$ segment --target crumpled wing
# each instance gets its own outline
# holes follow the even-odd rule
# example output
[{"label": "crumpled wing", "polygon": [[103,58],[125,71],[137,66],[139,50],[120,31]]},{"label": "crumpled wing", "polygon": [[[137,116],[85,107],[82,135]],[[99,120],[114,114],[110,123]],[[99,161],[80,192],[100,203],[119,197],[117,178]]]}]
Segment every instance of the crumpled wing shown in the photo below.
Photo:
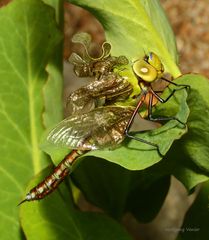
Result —
[{"label": "crumpled wing", "polygon": [[85,86],[83,87],[78,89],[73,92],[68,96],[67,103],[66,107],[69,115],[75,115],[73,114],[79,115],[84,113],[89,112],[95,108],[96,106],[96,97],[93,97],[89,91],[87,86]]},{"label": "crumpled wing", "polygon": [[78,54],[73,52],[70,56],[68,60],[71,64],[76,65],[82,65],[87,63],[78,55]]},{"label": "crumpled wing", "polygon": [[102,77],[102,79],[93,81],[87,85],[80,88],[71,93],[68,97],[67,102],[67,109],[69,114],[72,115],[76,114],[76,115],[85,113],[90,111],[94,109],[95,108],[105,105],[106,101],[108,100],[109,101],[117,99],[118,97],[126,99],[130,94],[132,91],[132,87],[128,81],[118,75],[114,73],[112,73]]},{"label": "crumpled wing", "polygon": [[91,35],[85,32],[78,32],[80,33],[76,33],[72,38],[72,42],[75,43],[79,43],[83,45],[87,52],[89,47],[90,47],[91,41],[92,40]]},{"label": "crumpled wing", "polygon": [[60,146],[64,146],[75,149],[90,150],[113,147],[120,143],[124,138],[124,131],[127,124],[132,114],[134,109],[131,107],[107,106],[94,109],[90,112],[80,115],[71,116],[65,119],[61,122],[53,129],[52,129],[47,138],[48,141],[56,145]]},{"label": "crumpled wing", "polygon": [[86,53],[85,52],[84,59],[88,62],[93,61],[97,61],[107,57],[110,55],[111,48],[111,44],[106,42],[105,41],[102,45],[102,51],[100,56],[96,58],[92,57],[89,52],[89,50],[91,42],[92,39],[90,34],[83,32],[82,32],[75,34],[72,38],[72,42],[74,43],[78,43],[82,44],[85,49]]}]

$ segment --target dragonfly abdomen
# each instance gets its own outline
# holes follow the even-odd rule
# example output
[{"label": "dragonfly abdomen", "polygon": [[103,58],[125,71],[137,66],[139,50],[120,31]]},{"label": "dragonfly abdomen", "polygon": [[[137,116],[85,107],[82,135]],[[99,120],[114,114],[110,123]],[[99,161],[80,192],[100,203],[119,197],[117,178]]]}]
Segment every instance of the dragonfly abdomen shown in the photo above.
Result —
[{"label": "dragonfly abdomen", "polygon": [[75,160],[86,151],[76,150],[74,150],[64,158],[54,169],[53,173],[45,178],[42,182],[32,189],[30,191],[26,196],[26,197],[19,205],[26,201],[30,201],[42,199],[49,194],[54,191],[65,178],[69,173],[72,165]]}]

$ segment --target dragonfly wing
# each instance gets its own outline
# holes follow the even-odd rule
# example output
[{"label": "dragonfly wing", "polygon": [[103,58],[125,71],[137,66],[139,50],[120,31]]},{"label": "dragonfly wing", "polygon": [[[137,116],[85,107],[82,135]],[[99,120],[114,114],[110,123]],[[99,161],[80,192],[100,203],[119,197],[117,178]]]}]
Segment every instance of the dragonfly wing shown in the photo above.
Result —
[{"label": "dragonfly wing", "polygon": [[107,95],[108,94],[107,89],[111,89],[114,84],[115,80],[114,78],[110,79],[111,80],[106,81],[106,78],[102,78],[104,79],[94,81],[85,86],[82,87],[76,90],[69,95],[67,101],[67,105],[68,113],[71,115],[78,114],[82,114],[88,112],[89,112],[95,108],[101,106],[105,104],[105,102],[102,102],[103,96]]},{"label": "dragonfly wing", "polygon": [[100,57],[100,58],[97,59],[107,58],[110,54],[111,48],[111,44],[107,43],[109,42],[104,42],[102,45],[102,53]]},{"label": "dragonfly wing", "polygon": [[69,115],[72,115],[77,114],[75,115],[82,114],[88,112],[89,112],[95,108],[95,99],[91,96],[90,92],[88,92],[86,87],[85,86],[81,88],[80,88],[73,92],[68,96],[67,103],[67,108]]},{"label": "dragonfly wing", "polygon": [[73,52],[68,59],[68,61],[74,65],[82,65],[86,63],[78,54]]},{"label": "dragonfly wing", "polygon": [[72,42],[74,43],[78,43],[82,44],[85,48],[86,49],[88,49],[91,43],[91,41],[92,39],[90,34],[83,32],[82,32],[75,34],[72,38]]},{"label": "dragonfly wing", "polygon": [[113,147],[121,142],[124,138],[124,131],[127,124],[133,112],[133,108],[129,107],[109,106],[94,109],[90,112],[79,115],[71,116],[65,119],[56,126],[49,134],[47,138],[48,141],[54,144],[62,146],[66,146],[70,148],[91,150],[104,148],[107,147]]},{"label": "dragonfly wing", "polygon": [[76,90],[69,95],[67,101],[67,106],[69,114],[82,114],[88,112],[97,107],[99,107],[105,105],[107,99],[108,100],[112,100],[117,98],[120,96],[124,95],[124,92],[130,94],[131,91],[132,93],[132,88],[129,82],[116,74],[112,73],[105,76],[101,79],[100,80],[96,80],[85,86]]}]

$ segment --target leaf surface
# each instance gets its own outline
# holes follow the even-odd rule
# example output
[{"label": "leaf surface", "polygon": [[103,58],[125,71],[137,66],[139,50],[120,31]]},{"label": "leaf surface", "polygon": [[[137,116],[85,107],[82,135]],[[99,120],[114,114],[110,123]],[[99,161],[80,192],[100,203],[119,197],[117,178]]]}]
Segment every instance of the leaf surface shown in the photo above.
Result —
[{"label": "leaf surface", "polygon": [[74,182],[82,191],[87,199],[94,204],[105,210],[108,214],[117,219],[121,218],[126,211],[131,212],[139,221],[144,222],[151,221],[157,214],[163,203],[170,185],[169,177],[162,177],[162,170],[154,171],[155,169],[150,168],[140,171],[132,171],[128,170],[99,158],[89,157],[84,160],[77,169],[73,172],[72,177]]},{"label": "leaf surface", "polygon": [[179,83],[188,83],[192,89],[189,92],[187,101],[190,109],[191,109],[187,124],[188,126],[188,131],[173,147],[168,155],[168,159],[175,162],[176,166],[173,170],[174,175],[183,183],[188,190],[190,190],[199,183],[206,181],[209,177],[209,163],[208,159],[209,153],[209,127],[208,123],[209,115],[209,101],[208,97],[209,87],[209,81],[204,77],[200,75],[194,74],[188,74],[183,76],[179,79]]},{"label": "leaf surface", "polygon": [[[64,240],[66,239],[95,240],[99,239],[104,240],[108,239],[113,240],[117,239],[126,240],[131,240],[131,239],[123,228],[117,223],[113,220],[106,216],[100,213],[81,212],[74,208],[73,204],[72,199],[69,193],[69,188],[63,183],[59,190],[54,193],[44,200],[39,202],[38,201],[34,202],[26,203],[21,207],[21,215],[20,213],[21,220],[27,239],[33,240],[38,239],[42,239],[46,240],[57,239]],[[44,171],[31,182],[28,190],[39,182],[43,179],[44,175],[47,175],[49,169]]]},{"label": "leaf surface", "polygon": [[0,228],[2,239],[21,239],[22,237],[19,227],[18,218],[18,210],[17,205],[23,195],[23,191],[26,184],[33,175],[41,170],[47,163],[47,158],[39,148],[39,141],[44,129],[42,122],[42,117],[44,101],[42,94],[42,90],[47,79],[46,66],[54,48],[61,39],[60,33],[58,32],[54,18],[54,13],[50,7],[37,0],[15,0],[6,6],[0,9],[0,31],[1,33],[0,40],[0,120],[1,143],[0,148],[1,153],[0,168],[1,173],[0,200],[0,204],[1,208],[0,213],[2,221]]},{"label": "leaf surface", "polygon": [[[52,126],[62,120],[63,116],[63,102],[62,98],[63,86],[63,59],[62,55],[63,47],[63,43],[61,40],[60,43],[54,49],[54,51],[47,65],[46,70],[48,74],[48,78],[43,90],[44,103],[44,107],[43,118],[45,127],[48,128]],[[45,0],[44,2],[54,8],[56,20],[60,30],[62,30],[63,26],[63,6],[63,1],[61,0]]]}]

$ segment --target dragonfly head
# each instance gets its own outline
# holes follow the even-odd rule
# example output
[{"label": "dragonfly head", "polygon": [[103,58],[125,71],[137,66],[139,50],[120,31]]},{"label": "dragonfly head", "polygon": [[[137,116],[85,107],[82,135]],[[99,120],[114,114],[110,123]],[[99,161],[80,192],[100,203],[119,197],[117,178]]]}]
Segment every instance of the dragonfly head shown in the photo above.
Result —
[{"label": "dragonfly head", "polygon": [[151,52],[150,52],[142,59],[141,59],[134,61],[133,66],[132,66],[134,74],[142,80],[146,82],[152,82],[161,77],[164,71],[164,68],[159,58],[155,53]]}]

